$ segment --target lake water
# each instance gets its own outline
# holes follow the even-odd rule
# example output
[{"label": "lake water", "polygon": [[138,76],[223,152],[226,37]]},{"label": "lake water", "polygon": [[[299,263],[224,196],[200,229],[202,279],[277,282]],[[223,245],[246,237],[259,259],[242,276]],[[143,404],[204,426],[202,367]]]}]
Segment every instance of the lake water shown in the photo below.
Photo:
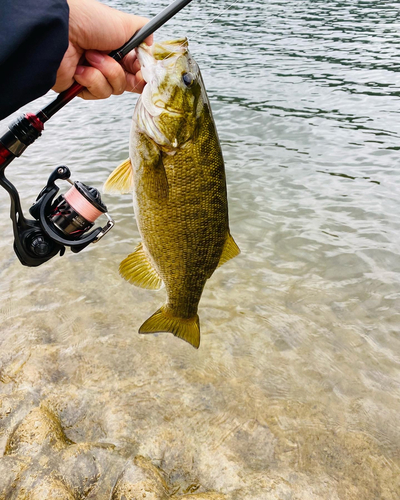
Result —
[{"label": "lake water", "polygon": [[[361,1],[294,1],[238,0],[225,14],[230,1],[195,1],[156,34],[156,40],[189,36],[191,52],[201,67],[217,125],[226,162],[231,231],[243,253],[216,271],[205,287],[199,308],[203,339],[199,351],[169,334],[139,336],[137,327],[165,301],[165,290],[154,292],[133,287],[119,277],[118,264],[139,242],[130,195],[103,197],[118,225],[102,242],[76,255],[68,253],[38,268],[23,268],[13,253],[7,193],[0,193],[0,295],[0,452],[0,498],[8,498],[60,498],[109,499],[135,498],[131,484],[150,480],[146,499],[177,497],[242,500],[375,499],[394,500],[400,498],[400,168],[400,20],[398,2]],[[137,96],[127,94],[96,102],[73,101],[47,124],[43,137],[7,169],[7,175],[19,188],[26,211],[56,165],[68,164],[75,178],[100,188],[110,172],[127,156],[129,127]],[[153,16],[168,2],[120,1],[109,2],[130,12]],[[50,94],[23,109],[35,112],[54,97]]]}]

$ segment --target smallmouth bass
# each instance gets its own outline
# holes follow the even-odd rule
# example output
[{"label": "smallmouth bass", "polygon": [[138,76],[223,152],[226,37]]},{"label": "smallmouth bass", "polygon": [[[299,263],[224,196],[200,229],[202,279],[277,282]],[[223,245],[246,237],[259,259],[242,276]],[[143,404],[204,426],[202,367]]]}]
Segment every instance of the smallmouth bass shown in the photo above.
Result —
[{"label": "smallmouth bass", "polygon": [[187,39],[159,43],[149,46],[142,44],[137,51],[146,85],[135,106],[130,137],[130,157],[111,174],[104,185],[104,192],[133,192],[135,217],[142,240],[133,253],[120,263],[120,274],[130,283],[147,289],[159,289],[164,282],[167,292],[167,302],[140,326],[139,333],[170,332],[198,348],[200,344],[200,331],[198,305],[205,284],[217,267],[241,252],[229,232],[227,193],[223,157],[208,98],[199,68],[189,52]]}]

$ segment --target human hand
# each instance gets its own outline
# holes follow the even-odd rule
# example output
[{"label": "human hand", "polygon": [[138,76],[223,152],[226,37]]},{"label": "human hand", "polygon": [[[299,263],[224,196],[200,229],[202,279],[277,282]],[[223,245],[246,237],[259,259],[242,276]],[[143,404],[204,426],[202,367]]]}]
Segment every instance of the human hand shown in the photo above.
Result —
[{"label": "human hand", "polygon": [[[145,84],[141,74],[139,61],[137,60],[135,51],[131,51],[120,63],[105,54],[118,48],[131,38],[135,32],[149,21],[145,18],[124,13],[93,0],[68,0],[70,12],[69,19],[69,46],[58,70],[55,84],[52,89],[59,93],[68,88],[76,81],[86,88],[78,95],[85,99],[103,99],[108,97],[112,94],[121,94],[125,91],[141,93]],[[152,35],[145,40],[148,45],[152,45]],[[84,66],[80,64],[85,58],[91,66]]]}]

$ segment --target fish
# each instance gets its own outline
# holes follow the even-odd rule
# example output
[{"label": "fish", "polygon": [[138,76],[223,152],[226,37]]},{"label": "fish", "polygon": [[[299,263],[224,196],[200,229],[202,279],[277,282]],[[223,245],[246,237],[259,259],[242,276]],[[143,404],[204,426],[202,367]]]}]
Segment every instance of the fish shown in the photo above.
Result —
[{"label": "fish", "polygon": [[198,307],[205,284],[217,268],[241,252],[230,233],[225,169],[221,147],[207,94],[199,67],[189,52],[188,40],[184,38],[155,43],[151,46],[142,43],[136,50],[146,85],[135,106],[130,134],[129,157],[111,173],[103,187],[105,193],[133,193],[134,210],[141,241],[133,252],[120,263],[119,272],[124,279],[137,286],[155,290],[165,285],[167,302],[139,327],[139,334],[169,332],[198,348],[200,344],[200,327]]}]

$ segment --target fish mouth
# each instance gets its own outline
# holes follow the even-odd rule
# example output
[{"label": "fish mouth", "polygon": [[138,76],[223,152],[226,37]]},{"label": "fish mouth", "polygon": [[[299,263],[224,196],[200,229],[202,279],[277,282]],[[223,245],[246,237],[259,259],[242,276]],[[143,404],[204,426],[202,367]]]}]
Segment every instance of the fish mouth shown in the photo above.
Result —
[{"label": "fish mouth", "polygon": [[175,147],[176,140],[172,143],[165,134],[160,126],[160,121],[156,118],[165,113],[177,117],[182,117],[185,113],[180,109],[176,109],[163,100],[163,90],[159,90],[168,72],[174,69],[177,59],[187,51],[187,39],[176,40],[159,43],[149,46],[143,43],[136,49],[136,54],[140,64],[143,78],[146,84],[138,102],[136,117],[139,129],[145,133],[159,145],[168,148]]},{"label": "fish mouth", "polygon": [[[136,49],[136,54],[140,64],[143,78],[146,83],[142,95],[143,103],[151,116],[159,116],[162,112],[167,112],[172,115],[179,116],[183,115],[183,111],[171,107],[167,105],[160,99],[152,101],[151,94],[151,90],[149,84],[156,87],[159,79],[163,77],[162,73],[166,71],[166,67],[172,66],[175,62],[176,58],[188,49],[183,47],[185,43],[187,48],[187,39],[179,39],[179,40],[157,43],[151,46],[143,43]],[[153,51],[156,51],[158,54],[163,53],[170,57],[161,60],[170,59],[163,67],[157,66],[157,62],[162,61],[154,57]]]},{"label": "fish mouth", "polygon": [[181,39],[171,40],[160,42],[156,42],[150,46],[145,43],[140,44],[136,49],[136,53],[138,57],[141,64],[146,62],[145,59],[149,57],[151,58],[152,62],[170,59],[172,57],[176,57],[180,55],[186,54],[188,51],[188,41],[186,37]]},{"label": "fish mouth", "polygon": [[147,82],[142,92],[141,99],[142,103],[152,117],[156,117],[166,112],[170,115],[177,116],[182,116],[184,113],[181,111],[171,107],[165,104],[161,98],[153,101],[151,86]]},{"label": "fish mouth", "polygon": [[170,142],[157,124],[154,119],[155,117],[151,109],[150,112],[143,99],[143,93],[139,98],[139,99],[136,105],[134,117],[134,121],[136,121],[138,128],[149,137],[157,144],[161,146],[170,146]]},{"label": "fish mouth", "polygon": [[149,83],[151,77],[149,68],[155,63],[151,50],[151,46],[147,46],[144,42],[138,47],[136,49],[136,56],[139,61],[143,78],[146,83]]},{"label": "fish mouth", "polygon": [[150,46],[144,43],[140,44],[136,49],[136,54],[140,64],[143,78],[148,84],[152,76],[150,68],[156,65],[157,61],[165,61],[165,66],[172,66],[174,63],[176,58],[188,52],[188,42],[187,38],[181,38],[183,39],[172,40],[161,42],[157,42]]}]

